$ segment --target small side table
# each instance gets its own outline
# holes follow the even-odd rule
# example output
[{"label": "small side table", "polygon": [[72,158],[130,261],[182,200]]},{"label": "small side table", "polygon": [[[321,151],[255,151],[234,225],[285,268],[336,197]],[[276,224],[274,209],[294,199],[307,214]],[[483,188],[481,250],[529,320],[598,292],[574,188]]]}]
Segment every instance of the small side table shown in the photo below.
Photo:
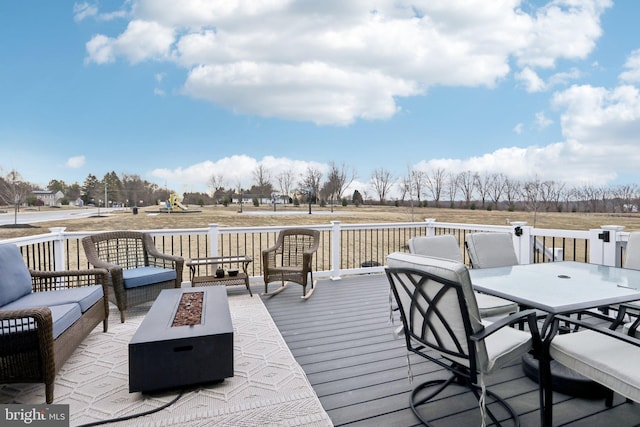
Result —
[{"label": "small side table", "polygon": [[[229,286],[232,285],[245,285],[251,296],[253,296],[249,284],[249,277],[247,271],[248,264],[252,262],[252,258],[247,256],[225,256],[223,257],[214,257],[196,258],[188,259],[185,264],[190,268],[190,275],[192,286],[223,285]],[[237,276],[230,276],[225,271],[225,276],[219,278],[215,276],[215,270],[219,264],[226,264],[231,265],[236,264],[240,267]]]}]

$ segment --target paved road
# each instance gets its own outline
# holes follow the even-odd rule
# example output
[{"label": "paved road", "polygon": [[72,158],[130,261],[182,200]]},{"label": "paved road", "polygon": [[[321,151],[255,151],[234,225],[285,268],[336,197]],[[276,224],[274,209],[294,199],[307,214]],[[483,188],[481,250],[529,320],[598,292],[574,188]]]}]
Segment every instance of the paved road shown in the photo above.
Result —
[{"label": "paved road", "polygon": [[[86,218],[91,216],[98,215],[98,208],[89,207],[91,208],[65,209],[55,209],[45,208],[41,211],[33,210],[20,210],[17,215],[17,224],[28,224],[48,221]],[[8,208],[6,213],[0,213],[0,225],[12,224],[16,223],[15,210]],[[99,211],[101,215],[119,209],[109,208],[102,208]]]}]

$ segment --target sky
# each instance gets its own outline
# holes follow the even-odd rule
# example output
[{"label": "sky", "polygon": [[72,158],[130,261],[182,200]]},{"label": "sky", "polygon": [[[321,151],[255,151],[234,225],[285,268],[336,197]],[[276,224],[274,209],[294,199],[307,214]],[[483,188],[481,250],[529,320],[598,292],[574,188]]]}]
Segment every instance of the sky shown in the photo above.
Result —
[{"label": "sky", "polygon": [[91,1],[4,0],[0,4],[0,175],[16,169],[25,180],[44,187],[53,179],[82,184],[90,173],[101,179],[106,173],[133,174],[177,192],[207,191],[210,176],[219,176],[226,188],[250,187],[256,167],[261,166],[274,177],[288,170],[300,177],[310,166],[326,174],[331,162],[356,175],[352,187],[371,194],[370,178],[374,170],[383,169],[400,179],[412,169],[427,171],[502,173],[514,179],[556,180],[570,186],[640,184],[640,132],[640,2],[604,0],[519,1],[515,0],[305,0],[113,0]]}]

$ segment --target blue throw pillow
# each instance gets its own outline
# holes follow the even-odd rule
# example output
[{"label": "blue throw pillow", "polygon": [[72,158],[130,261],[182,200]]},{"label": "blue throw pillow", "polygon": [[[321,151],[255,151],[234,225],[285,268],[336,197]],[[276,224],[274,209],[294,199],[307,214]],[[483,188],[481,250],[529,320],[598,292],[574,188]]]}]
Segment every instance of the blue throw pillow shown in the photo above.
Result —
[{"label": "blue throw pillow", "polygon": [[23,296],[32,292],[32,285],[31,276],[25,264],[19,249],[15,244],[5,244],[0,246],[0,307],[16,300]]}]

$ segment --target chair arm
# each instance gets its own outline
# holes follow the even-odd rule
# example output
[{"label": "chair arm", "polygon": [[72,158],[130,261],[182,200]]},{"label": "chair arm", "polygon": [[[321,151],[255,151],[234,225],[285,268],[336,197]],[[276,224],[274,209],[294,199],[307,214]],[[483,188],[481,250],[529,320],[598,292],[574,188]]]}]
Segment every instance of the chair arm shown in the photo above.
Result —
[{"label": "chair arm", "polygon": [[[35,331],[37,335],[38,346],[41,354],[41,372],[49,372],[43,367],[48,363],[53,363],[53,324],[51,312],[48,307],[35,307],[31,308],[8,310],[0,309],[0,337],[4,338],[4,335],[14,335],[16,331],[30,331],[29,327],[23,329],[21,320],[32,319],[36,326]],[[11,339],[9,336],[6,340],[2,338],[2,347],[0,351],[3,355],[11,354]],[[16,321],[11,325],[11,320]]]},{"label": "chair arm", "polygon": [[470,339],[477,342],[483,340],[494,333],[503,328],[520,322],[524,319],[526,319],[531,333],[535,340],[539,340],[539,331],[537,323],[537,318],[536,311],[532,309],[525,310],[514,313],[495,322],[485,327],[480,331],[470,336]]},{"label": "chair arm", "polygon": [[587,322],[560,315],[556,315],[553,320],[553,326],[552,331],[545,340],[550,342],[551,340],[556,334],[560,321],[577,325],[582,328],[588,329],[628,343],[638,347],[640,347],[640,341],[638,339],[610,329],[599,326],[593,325]]}]

